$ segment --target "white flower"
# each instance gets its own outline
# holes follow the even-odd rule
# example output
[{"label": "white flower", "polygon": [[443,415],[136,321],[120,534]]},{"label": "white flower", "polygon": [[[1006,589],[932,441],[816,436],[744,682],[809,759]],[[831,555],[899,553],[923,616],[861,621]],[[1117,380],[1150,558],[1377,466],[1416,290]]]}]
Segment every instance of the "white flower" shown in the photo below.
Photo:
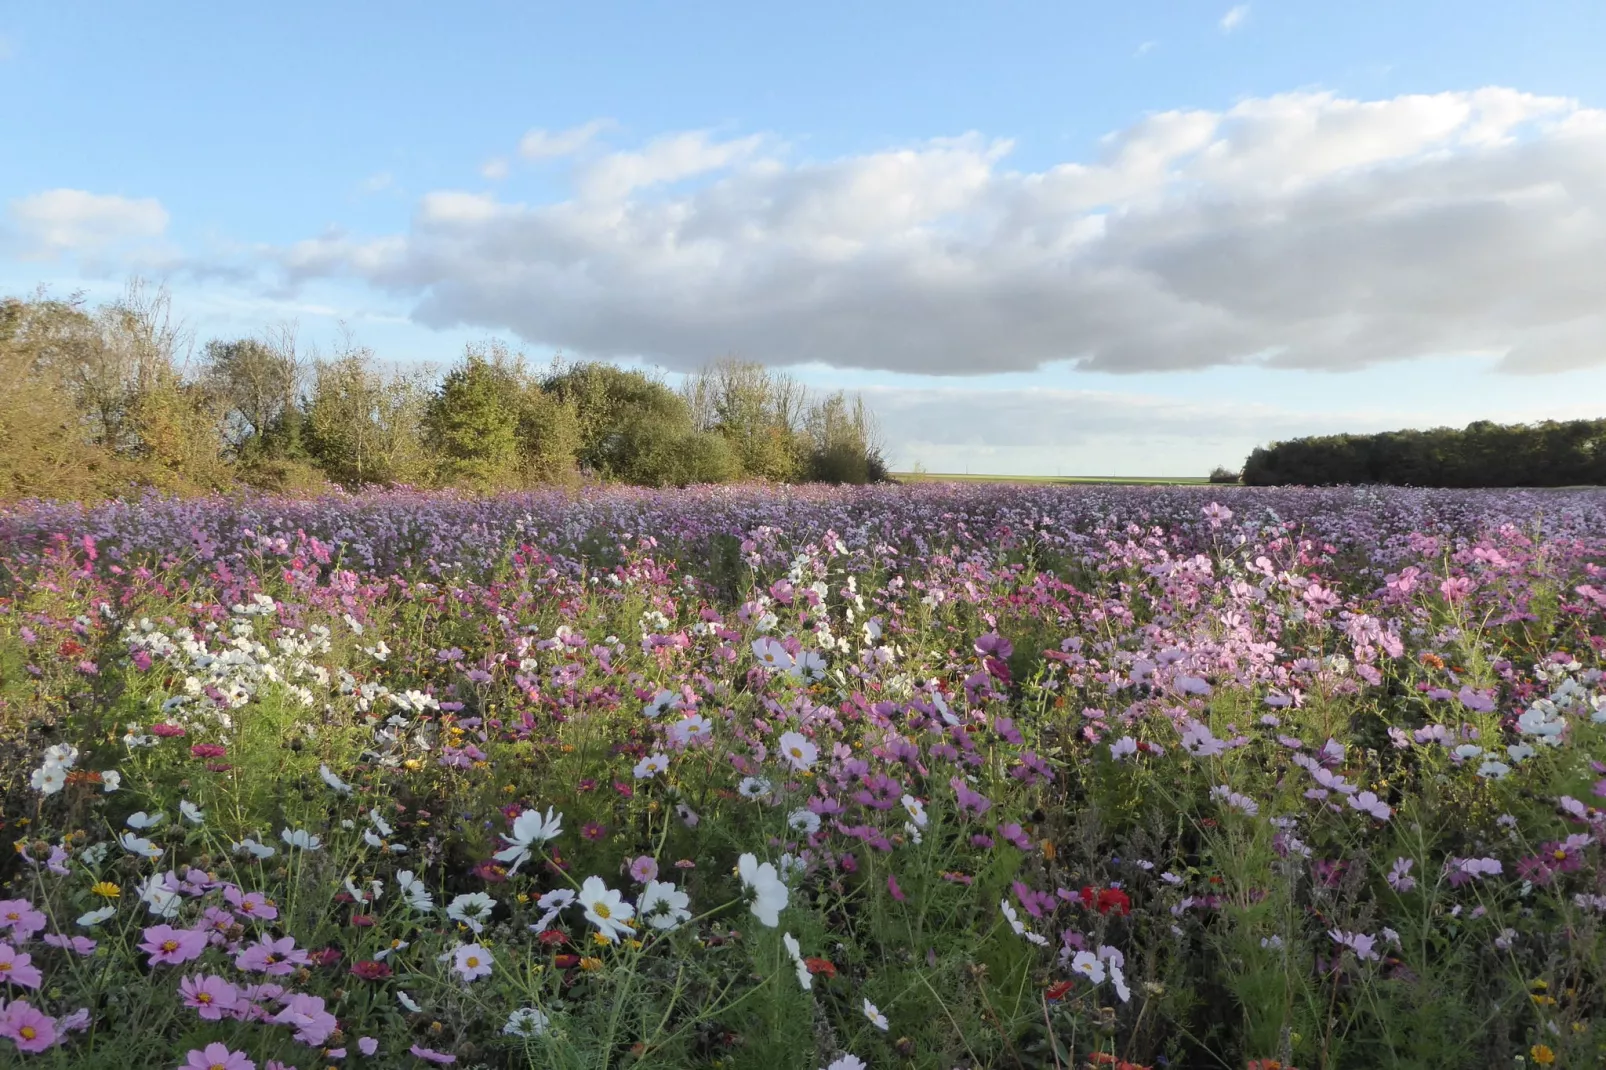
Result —
[{"label": "white flower", "polygon": [[676,692],[661,689],[655,696],[653,700],[644,706],[643,713],[647,718],[656,718],[671,710],[684,708],[684,699]]},{"label": "white flower", "polygon": [[785,883],[781,881],[774,866],[767,862],[760,864],[752,853],[743,853],[738,860],[738,873],[743,884],[754,896],[750,906],[751,913],[764,925],[773,928],[778,926],[778,912],[787,907],[789,900],[789,891]]},{"label": "white flower", "polygon": [[327,764],[321,764],[319,768],[320,777],[332,790],[341,795],[350,795],[353,790],[352,786],[336,775]]},{"label": "white flower", "polygon": [[583,907],[586,920],[592,923],[609,942],[617,942],[620,935],[629,933],[631,929],[627,922],[634,916],[634,908],[624,901],[620,892],[606,887],[601,877],[590,875],[582,884],[578,898]]},{"label": "white flower", "polygon": [[770,794],[774,788],[768,778],[749,776],[743,778],[738,787],[738,792],[742,797],[752,800],[762,799]]},{"label": "white flower", "polygon": [[816,651],[803,651],[788,671],[795,677],[810,681],[817,681],[825,679],[826,663],[822,655]]},{"label": "white flower", "polygon": [[1083,975],[1096,984],[1102,982],[1105,978],[1105,969],[1103,964],[1095,953],[1085,950],[1076,952],[1071,964],[1071,971]]},{"label": "white flower", "polygon": [[857,1057],[849,1053],[843,1055],[829,1064],[825,1070],[867,1070],[866,1064]]},{"label": "white flower", "polygon": [[394,939],[391,944],[375,953],[374,957],[376,961],[382,961],[391,954],[411,946],[409,941]]},{"label": "white flower", "polygon": [[650,879],[638,900],[636,907],[637,917],[656,929],[667,931],[673,930],[692,917],[689,907],[689,896],[672,884]]},{"label": "white flower", "polygon": [[552,807],[548,807],[544,817],[538,810],[525,810],[514,820],[510,835],[504,834],[501,838],[510,845],[492,856],[502,862],[511,863],[509,873],[516,873],[518,869],[531,855],[532,848],[554,838],[561,833],[562,815],[555,813]]},{"label": "white flower", "polygon": [[538,1037],[546,1031],[550,1021],[547,1015],[535,1008],[524,1007],[512,1012],[502,1030],[503,1034],[525,1038]]},{"label": "white flower", "polygon": [[205,818],[204,812],[196,804],[189,800],[182,800],[179,805],[181,816],[184,820],[196,825],[204,824]]},{"label": "white flower", "polygon": [[421,913],[427,913],[433,910],[435,905],[433,898],[427,887],[409,870],[402,870],[396,874],[396,880],[404,898],[412,910]]},{"label": "white flower", "polygon": [[46,795],[51,795],[62,791],[65,785],[67,772],[62,766],[47,764],[34,771],[31,777],[30,782],[33,788]]},{"label": "white flower", "polygon": [[879,1029],[885,1031],[889,1029],[889,1023],[886,1017],[872,1002],[865,998],[862,1005],[863,1013],[870,1023]]},{"label": "white flower", "polygon": [[1497,760],[1489,759],[1481,763],[1477,771],[1477,775],[1483,778],[1497,780],[1502,779],[1511,772],[1511,766]]},{"label": "white flower", "polygon": [[88,928],[98,925],[115,915],[117,909],[112,906],[106,906],[81,915],[77,920],[77,925]]},{"label": "white flower", "polygon": [[915,825],[922,829],[927,826],[928,818],[922,802],[911,795],[906,794],[901,797],[901,803]]},{"label": "white flower", "polygon": [[1130,736],[1123,736],[1110,745],[1110,753],[1113,760],[1120,761],[1125,757],[1136,753],[1138,749],[1136,740]]},{"label": "white flower", "polygon": [[138,811],[128,817],[124,823],[130,828],[141,831],[159,826],[165,818],[165,814],[159,813],[152,815],[142,811]]},{"label": "white flower", "polygon": [[652,754],[642,759],[634,768],[634,775],[636,779],[648,779],[662,772],[667,772],[669,762],[666,756],[662,754]]},{"label": "white flower", "polygon": [[782,672],[792,669],[794,662],[784,645],[778,640],[768,637],[762,637],[753,641],[751,645],[755,656],[765,668]]},{"label": "white flower", "polygon": [[319,836],[300,829],[293,830],[287,827],[281,831],[281,838],[288,846],[309,851],[316,851],[321,848],[322,842]]},{"label": "white flower", "polygon": [[779,743],[782,759],[788,763],[794,771],[804,771],[812,767],[818,757],[818,747],[799,732],[791,731],[782,734]]},{"label": "white flower", "polygon": [[151,859],[159,859],[164,850],[148,839],[139,836],[132,832],[123,832],[118,841],[129,853],[139,855]]},{"label": "white flower", "polygon": [[806,835],[813,835],[821,826],[821,818],[813,812],[805,808],[799,808],[788,815],[787,824],[794,830]]},{"label": "white flower", "polygon": [[116,791],[120,788],[122,778],[121,773],[115,770],[108,770],[101,773],[102,789],[104,793],[112,793]]},{"label": "white flower", "polygon": [[277,853],[275,848],[261,843],[250,837],[246,837],[234,845],[234,852],[239,853],[248,853],[260,860],[272,857]]},{"label": "white flower", "polygon": [[685,747],[712,736],[713,725],[702,714],[693,714],[670,725],[668,732],[669,740],[672,745],[679,747]]},{"label": "white flower", "polygon": [[447,917],[467,926],[476,934],[483,932],[485,923],[489,918],[496,905],[496,900],[484,892],[463,893],[455,897],[446,909]]},{"label": "white flower", "polygon": [[802,956],[799,942],[789,933],[783,933],[783,944],[794,963],[799,984],[804,991],[812,990],[812,977]]},{"label": "white flower", "polygon": [[531,931],[539,932],[548,928],[562,910],[576,901],[577,895],[572,889],[559,888],[540,896],[536,905],[545,912],[538,922],[529,927]]},{"label": "white flower", "polygon": [[165,875],[151,874],[140,886],[138,895],[152,914],[165,919],[175,918],[182,910],[185,901],[181,895],[167,886]]},{"label": "white flower", "polygon": [[397,995],[398,1002],[410,1013],[418,1013],[421,1009],[408,993],[398,990]]},{"label": "white flower", "polygon": [[1120,966],[1112,964],[1109,968],[1110,976],[1118,997],[1123,1003],[1130,1000],[1130,991],[1125,981],[1123,972]]}]

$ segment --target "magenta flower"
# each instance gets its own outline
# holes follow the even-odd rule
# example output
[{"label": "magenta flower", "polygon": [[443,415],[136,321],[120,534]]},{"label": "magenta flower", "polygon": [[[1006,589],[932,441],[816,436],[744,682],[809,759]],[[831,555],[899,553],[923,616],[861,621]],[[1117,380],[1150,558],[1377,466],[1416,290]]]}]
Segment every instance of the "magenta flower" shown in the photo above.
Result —
[{"label": "magenta flower", "polygon": [[209,975],[183,978],[178,988],[185,1006],[196,1010],[201,1018],[207,1020],[221,1020],[225,1014],[234,1010],[240,998],[239,990],[232,984],[220,976]]},{"label": "magenta flower", "polygon": [[441,1052],[414,1044],[409,1049],[410,1053],[419,1058],[435,1064],[452,1064],[457,1061],[455,1055]]},{"label": "magenta flower", "polygon": [[256,1064],[243,1053],[230,1050],[222,1043],[215,1042],[209,1044],[203,1049],[193,1049],[189,1051],[187,1060],[177,1070],[256,1070]]},{"label": "magenta flower", "polygon": [[629,871],[632,878],[641,884],[656,879],[659,871],[658,865],[655,860],[649,856],[642,856],[637,858],[630,864]]},{"label": "magenta flower", "polygon": [[42,981],[42,975],[39,969],[31,964],[31,955],[20,952],[5,943],[0,943],[0,984],[8,984],[37,990]]},{"label": "magenta flower", "polygon": [[322,1045],[338,1028],[337,1018],[326,1011],[323,998],[304,994],[292,994],[282,997],[283,1008],[268,1020],[275,1024],[290,1025],[296,1029],[295,1039],[303,1043],[314,1046]]},{"label": "magenta flower", "polygon": [[146,928],[143,933],[144,941],[138,946],[150,954],[149,965],[181,964],[199,957],[205,950],[208,944],[209,934],[204,930],[176,929],[169,925],[164,924]]},{"label": "magenta flower", "polygon": [[88,937],[80,936],[69,937],[59,934],[50,933],[42,937],[43,942],[51,946],[66,950],[71,950],[82,956],[87,956],[93,953],[97,946],[97,941]]},{"label": "magenta flower", "polygon": [[0,1012],[0,1035],[13,1041],[19,1051],[32,1054],[45,1051],[57,1041],[57,1023],[53,1018],[34,1008],[25,1001],[18,1000],[4,1005]]}]

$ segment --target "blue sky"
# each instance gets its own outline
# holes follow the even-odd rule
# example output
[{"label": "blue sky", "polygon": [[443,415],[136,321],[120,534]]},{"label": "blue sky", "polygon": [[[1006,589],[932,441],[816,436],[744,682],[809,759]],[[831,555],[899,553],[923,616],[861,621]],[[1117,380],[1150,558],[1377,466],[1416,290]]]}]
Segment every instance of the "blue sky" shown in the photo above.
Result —
[{"label": "blue sky", "polygon": [[1598,414],[1606,376],[1606,78],[1606,6],[1596,3],[912,4],[363,4],[0,5],[0,289],[114,292],[132,271],[163,279],[198,336],[243,333],[294,318],[308,341],[327,345],[341,321],[388,359],[446,365],[470,338],[504,336],[543,361],[553,350],[661,365],[669,375],[726,352],[789,366],[814,386],[863,389],[881,415],[894,463],[944,471],[1181,474],[1237,462],[1254,443],[1313,431]]}]

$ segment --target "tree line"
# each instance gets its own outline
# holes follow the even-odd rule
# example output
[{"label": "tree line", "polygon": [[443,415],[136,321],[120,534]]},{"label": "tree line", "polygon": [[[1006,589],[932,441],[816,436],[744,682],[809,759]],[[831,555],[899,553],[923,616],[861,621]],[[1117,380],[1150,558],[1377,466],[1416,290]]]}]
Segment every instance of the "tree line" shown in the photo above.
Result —
[{"label": "tree line", "polygon": [[0,496],[91,499],[152,489],[190,494],[245,484],[273,491],[311,491],[332,483],[350,489],[376,485],[454,486],[486,491],[590,479],[659,487],[737,481],[867,483],[887,478],[874,417],[860,400],[839,392],[816,396],[795,379],[755,363],[729,359],[710,364],[675,389],[652,375],[599,362],[555,361],[539,370],[500,342],[473,343],[444,375],[389,367],[346,334],[330,353],[304,352],[288,325],[253,337],[210,340],[197,347],[173,314],[168,294],[135,281],[121,298],[98,307],[45,294],[0,300]]},{"label": "tree line", "polygon": [[1366,435],[1346,434],[1298,438],[1255,449],[1244,464],[1241,481],[1250,485],[1311,485],[1368,484],[1456,488],[1483,487],[1540,487],[1606,484],[1606,420],[1577,420],[1505,425],[1481,420],[1461,429],[1405,430]]}]

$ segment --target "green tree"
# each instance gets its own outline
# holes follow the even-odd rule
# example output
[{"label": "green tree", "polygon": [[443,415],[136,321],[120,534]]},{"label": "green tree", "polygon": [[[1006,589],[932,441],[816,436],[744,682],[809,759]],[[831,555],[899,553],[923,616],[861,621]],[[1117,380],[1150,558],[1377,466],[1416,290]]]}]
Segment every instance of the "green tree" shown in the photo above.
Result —
[{"label": "green tree", "polygon": [[421,436],[422,420],[429,396],[416,376],[382,374],[376,367],[372,351],[347,342],[333,359],[315,364],[312,391],[305,412],[305,436],[309,453],[329,478],[347,487],[416,482],[427,474],[428,462]]},{"label": "green tree", "polygon": [[521,361],[499,343],[469,345],[462,360],[447,374],[430,398],[422,418],[426,447],[439,458],[443,480],[487,487],[507,483],[516,478],[520,453],[520,425],[528,379]]}]

